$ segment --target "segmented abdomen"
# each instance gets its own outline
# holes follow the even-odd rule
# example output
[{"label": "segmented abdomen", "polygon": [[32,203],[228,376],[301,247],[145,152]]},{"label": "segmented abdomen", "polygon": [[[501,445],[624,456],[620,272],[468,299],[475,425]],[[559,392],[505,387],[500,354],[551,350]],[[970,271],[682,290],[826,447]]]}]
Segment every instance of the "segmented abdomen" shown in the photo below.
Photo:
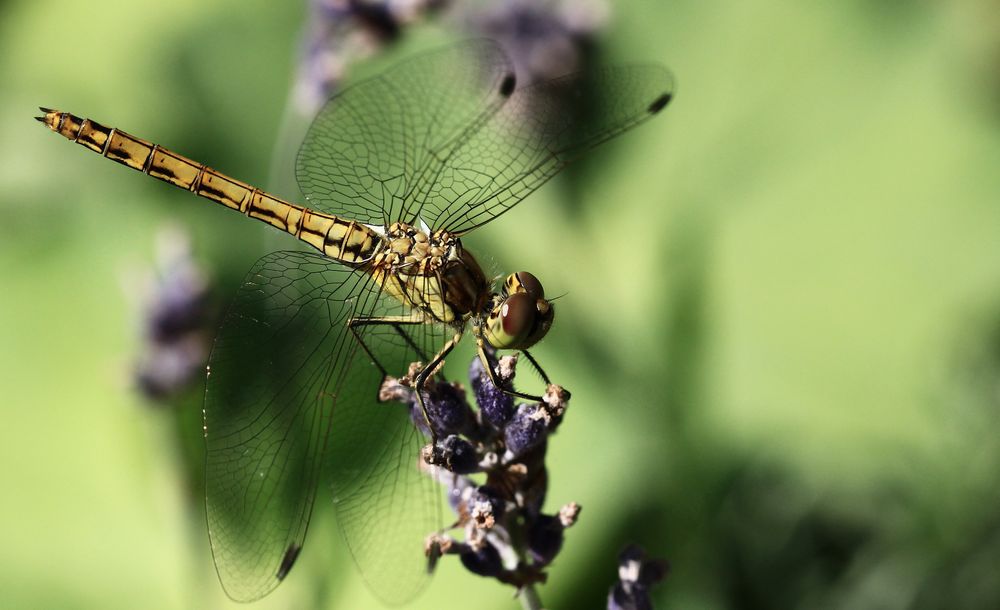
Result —
[{"label": "segmented abdomen", "polygon": [[110,159],[276,227],[297,237],[330,257],[349,264],[371,259],[382,240],[380,236],[365,225],[290,203],[169,150],[121,131],[72,114],[43,108],[44,117],[35,117],[60,135]]}]

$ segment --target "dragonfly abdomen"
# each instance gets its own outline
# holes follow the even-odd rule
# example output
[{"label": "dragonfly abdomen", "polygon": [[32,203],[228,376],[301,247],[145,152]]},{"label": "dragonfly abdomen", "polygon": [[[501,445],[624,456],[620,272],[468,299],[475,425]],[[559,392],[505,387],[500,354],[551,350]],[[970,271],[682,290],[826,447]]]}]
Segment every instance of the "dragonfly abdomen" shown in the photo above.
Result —
[{"label": "dragonfly abdomen", "polygon": [[109,128],[89,119],[83,119],[71,113],[42,108],[46,116],[37,118],[55,132],[107,158],[269,224],[295,236],[332,258],[348,263],[357,263],[371,259],[382,239],[365,225],[308,209],[283,200],[167,149],[114,128]]}]

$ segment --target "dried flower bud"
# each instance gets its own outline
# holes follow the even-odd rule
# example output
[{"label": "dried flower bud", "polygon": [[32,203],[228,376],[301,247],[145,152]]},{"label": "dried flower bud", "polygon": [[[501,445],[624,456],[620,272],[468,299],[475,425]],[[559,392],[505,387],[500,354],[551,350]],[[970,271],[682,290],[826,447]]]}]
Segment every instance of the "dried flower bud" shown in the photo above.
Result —
[{"label": "dried flower bud", "polygon": [[482,529],[492,529],[497,520],[504,518],[506,510],[504,501],[490,487],[482,486],[476,489],[469,499],[468,504],[469,515],[475,527]]},{"label": "dried flower bud", "polygon": [[574,502],[570,502],[562,507],[559,512],[559,519],[563,526],[568,528],[575,524],[582,509],[578,503]]}]

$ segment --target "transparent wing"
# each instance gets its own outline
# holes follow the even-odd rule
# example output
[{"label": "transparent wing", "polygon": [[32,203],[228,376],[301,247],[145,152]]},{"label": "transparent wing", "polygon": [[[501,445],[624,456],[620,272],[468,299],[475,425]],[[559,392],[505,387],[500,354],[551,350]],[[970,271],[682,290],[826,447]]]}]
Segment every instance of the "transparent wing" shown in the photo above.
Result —
[{"label": "transparent wing", "polygon": [[451,231],[460,235],[490,221],[511,208],[587,150],[630,129],[657,113],[669,102],[673,89],[673,78],[666,69],[656,65],[615,67],[589,72],[576,73],[517,90],[498,111],[446,158],[422,212],[432,227]]},{"label": "transparent wing", "polygon": [[635,126],[662,109],[672,95],[673,81],[668,71],[658,66],[628,66],[574,74],[515,90],[511,63],[495,42],[476,40],[415,57],[372,79],[359,83],[330,100],[311,125],[297,159],[297,181],[314,208],[382,226],[398,219],[413,224],[421,217],[434,228],[444,228],[460,234],[482,225],[514,206],[586,150]]},{"label": "transparent wing", "polygon": [[379,76],[356,84],[331,99],[315,118],[297,155],[296,173],[299,186],[312,207],[370,224],[386,225],[397,220],[414,222],[427,193],[437,182],[442,163],[463,140],[493,114],[514,89],[512,65],[496,43],[486,40],[475,40],[430,52],[400,63]]},{"label": "transparent wing", "polygon": [[[376,593],[388,601],[405,601],[419,590],[426,579],[422,551],[423,536],[439,526],[437,494],[432,483],[416,469],[421,440],[403,406],[376,402],[382,376],[344,324],[352,317],[404,314],[402,305],[382,295],[366,274],[351,270],[315,253],[283,252],[265,256],[254,267],[227,314],[211,356],[204,419],[207,448],[206,504],[213,554],[221,582],[229,595],[240,602],[258,599],[272,590],[287,574],[302,547],[318,484],[330,488],[336,501],[341,528],[363,574]],[[422,325],[412,328],[410,342],[382,327],[361,327],[366,342],[388,371],[402,371],[443,336],[443,329]]]}]

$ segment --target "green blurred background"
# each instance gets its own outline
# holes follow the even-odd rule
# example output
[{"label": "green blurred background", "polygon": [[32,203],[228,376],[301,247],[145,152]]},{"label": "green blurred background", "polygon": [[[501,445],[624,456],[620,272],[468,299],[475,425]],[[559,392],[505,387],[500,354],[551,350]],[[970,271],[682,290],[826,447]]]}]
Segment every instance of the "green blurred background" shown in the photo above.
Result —
[{"label": "green blurred background", "polygon": [[[531,269],[558,295],[559,322],[535,354],[573,394],[570,415],[550,447],[550,508],[575,500],[585,507],[541,594],[551,608],[599,608],[616,574],[616,552],[629,541],[671,561],[672,573],[655,594],[659,608],[1000,608],[1000,44],[1000,5],[989,0],[803,2],[617,1],[598,48],[602,63],[649,59],[669,66],[678,78],[677,99],[659,118],[592,154],[582,166],[466,241],[498,270]],[[31,121],[36,105],[49,105],[125,129],[253,183],[267,184],[273,152],[290,146],[282,128],[306,9],[299,2],[0,0],[0,366],[0,608],[230,608],[213,571],[196,478],[199,388],[193,388],[170,409],[152,407],[134,390],[130,367],[142,344],[142,316],[131,277],[152,264],[156,231],[171,222],[191,230],[197,259],[211,272],[222,305],[258,255],[293,243],[264,227],[73,147]],[[290,579],[256,607],[375,608],[324,508]],[[444,560],[428,591],[412,608],[517,607],[510,591]],[[375,61],[380,65],[462,35],[448,28],[421,24]]]}]

